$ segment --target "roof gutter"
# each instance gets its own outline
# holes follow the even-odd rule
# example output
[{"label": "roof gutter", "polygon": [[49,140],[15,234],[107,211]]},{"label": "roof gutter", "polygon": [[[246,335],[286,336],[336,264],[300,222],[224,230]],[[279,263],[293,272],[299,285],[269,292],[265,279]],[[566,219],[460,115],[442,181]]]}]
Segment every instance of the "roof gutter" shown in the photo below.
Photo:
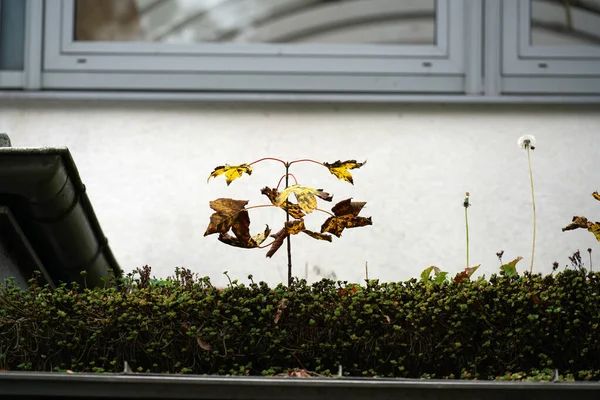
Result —
[{"label": "roof gutter", "polygon": [[[111,276],[121,276],[121,270],[111,251],[106,238],[103,233],[69,150],[65,148],[22,148],[0,147],[0,203],[9,207],[15,219],[54,283],[61,281],[66,283],[75,282],[92,287],[102,285],[102,279]],[[82,270],[86,272],[85,278],[81,275]]]},{"label": "roof gutter", "polygon": [[299,400],[324,400],[337,399],[354,400],[405,399],[422,400],[447,399],[452,400],[499,399],[552,400],[575,399],[600,399],[600,384],[596,382],[520,382],[370,378],[317,378],[263,377],[230,377],[187,375],[57,373],[31,372],[2,372],[0,376],[0,397],[4,400],[21,399],[25,396],[34,396],[38,399],[72,398],[125,399],[143,398],[148,399],[237,399],[272,400],[276,399]]}]

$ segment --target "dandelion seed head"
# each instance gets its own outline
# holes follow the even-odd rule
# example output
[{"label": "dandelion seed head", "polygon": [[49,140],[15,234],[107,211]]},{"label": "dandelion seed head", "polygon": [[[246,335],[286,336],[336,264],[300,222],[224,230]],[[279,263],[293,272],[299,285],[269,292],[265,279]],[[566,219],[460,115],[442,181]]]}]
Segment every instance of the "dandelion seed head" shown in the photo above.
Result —
[{"label": "dandelion seed head", "polygon": [[523,149],[527,149],[529,148],[534,151],[536,142],[534,135],[523,135],[525,136],[521,136],[518,140],[518,143],[519,147]]}]

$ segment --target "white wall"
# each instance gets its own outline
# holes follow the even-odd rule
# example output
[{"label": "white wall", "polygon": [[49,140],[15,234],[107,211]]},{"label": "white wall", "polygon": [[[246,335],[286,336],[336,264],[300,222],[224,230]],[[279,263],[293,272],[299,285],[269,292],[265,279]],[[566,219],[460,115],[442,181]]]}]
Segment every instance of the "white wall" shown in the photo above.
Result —
[{"label": "white wall", "polygon": [[[465,227],[463,201],[465,190],[471,193],[470,223],[471,265],[482,264],[480,271],[488,276],[499,267],[496,251],[505,250],[504,262],[523,255],[519,270],[528,270],[531,252],[532,214],[526,151],[517,148],[517,138],[525,133],[537,136],[537,147],[532,156],[538,215],[538,235],[534,272],[550,272],[553,261],[569,264],[567,257],[579,248],[588,266],[587,248],[592,248],[595,267],[600,269],[600,245],[588,231],[560,232],[575,214],[600,221],[600,204],[589,195],[600,188],[600,114],[596,108],[579,106],[464,106],[292,105],[221,105],[137,103],[64,103],[0,102],[0,132],[10,133],[14,147],[67,146],[71,150],[100,221],[116,256],[125,272],[148,263],[157,277],[167,277],[179,265],[210,277],[217,286],[227,283],[223,271],[245,283],[248,274],[272,284],[286,279],[286,256],[284,247],[271,259],[264,258],[266,250],[233,248],[218,242],[216,235],[202,237],[211,215],[208,202],[221,196],[250,200],[250,205],[266,203],[259,190],[266,185],[274,186],[283,171],[279,164],[270,162],[257,164],[253,173],[226,186],[223,177],[206,182],[207,177],[217,164],[249,162],[268,155],[289,160],[309,157],[323,162],[355,158],[369,161],[362,169],[353,171],[355,186],[338,180],[325,169],[313,164],[294,166],[292,171],[301,183],[335,193],[334,202],[350,197],[368,203],[361,215],[373,217],[373,226],[350,229],[332,243],[316,241],[302,234],[292,239],[295,273],[304,278],[306,264],[310,281],[319,278],[312,268],[318,265],[325,274],[333,270],[339,279],[354,281],[364,280],[364,265],[368,260],[370,277],[385,280],[404,280],[417,275],[430,264],[455,273],[465,267]],[[264,208],[250,211],[252,232],[258,233],[267,222],[276,232],[281,226],[285,216],[276,209]],[[310,215],[307,228],[317,230],[326,215]]]}]

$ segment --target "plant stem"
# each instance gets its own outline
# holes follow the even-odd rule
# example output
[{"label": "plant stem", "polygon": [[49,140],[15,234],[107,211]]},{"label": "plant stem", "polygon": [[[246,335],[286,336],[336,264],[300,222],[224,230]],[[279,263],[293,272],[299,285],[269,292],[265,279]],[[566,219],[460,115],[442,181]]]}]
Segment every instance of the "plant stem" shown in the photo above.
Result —
[{"label": "plant stem", "polygon": [[319,208],[315,208],[315,211],[319,211],[327,214],[331,216],[332,217],[336,216],[330,212]]},{"label": "plant stem", "polygon": [[[279,190],[279,187],[283,179],[286,178],[286,180],[288,176],[290,176],[294,179],[296,186],[298,183],[298,182],[296,178],[293,174],[287,174],[283,176],[282,176],[278,182],[276,189]],[[287,183],[287,180],[286,181]]]},{"label": "plant stem", "polygon": [[298,159],[300,160],[295,160],[290,162],[289,164],[291,165],[295,163],[304,162],[310,162],[315,163],[319,165],[324,166],[324,164],[320,162],[310,159]]},{"label": "plant stem", "polygon": [[240,210],[240,212],[246,210],[254,209],[256,208],[271,207],[275,207],[275,205],[271,204],[262,204],[264,205],[260,205],[250,206],[244,209]]},{"label": "plant stem", "polygon": [[465,213],[466,233],[466,268],[469,268],[469,238],[468,219],[468,210],[467,212],[468,207],[465,207]]},{"label": "plant stem", "polygon": [[530,179],[531,193],[532,197],[533,219],[533,232],[532,251],[530,267],[530,274],[532,274],[532,269],[533,269],[535,249],[536,237],[536,208],[534,192],[534,186],[533,179],[531,162],[530,153],[530,147],[528,144],[527,149],[528,160]]},{"label": "plant stem", "polygon": [[252,165],[258,163],[262,161],[269,160],[276,161],[281,163],[285,165],[286,165],[286,162],[280,159],[276,158],[268,157],[264,157],[266,158],[262,158],[248,164],[248,165]]},{"label": "plant stem", "polygon": [[[292,266],[291,243],[291,239],[289,234],[286,239],[287,245],[288,270],[288,287],[291,287],[292,281]],[[285,177],[285,181],[286,189],[289,185],[289,171],[290,163],[285,163],[286,173]],[[290,200],[286,199],[286,226],[290,219],[289,208],[289,201]]]}]

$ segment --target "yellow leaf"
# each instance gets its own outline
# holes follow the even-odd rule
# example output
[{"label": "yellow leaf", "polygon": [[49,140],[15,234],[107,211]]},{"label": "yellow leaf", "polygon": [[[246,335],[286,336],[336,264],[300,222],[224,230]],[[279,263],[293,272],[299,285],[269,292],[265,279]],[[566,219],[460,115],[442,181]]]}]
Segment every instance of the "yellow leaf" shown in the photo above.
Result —
[{"label": "yellow leaf", "polygon": [[285,228],[288,234],[294,235],[299,233],[305,230],[305,227],[304,220],[300,219],[299,220],[295,220],[287,222],[286,221]]},{"label": "yellow leaf", "polygon": [[243,173],[248,173],[246,174],[251,175],[252,171],[252,167],[247,164],[242,164],[240,165],[231,165],[219,166],[215,168],[213,172],[209,176],[208,181],[212,177],[216,177],[222,174],[225,174],[227,186],[234,180],[242,176]]},{"label": "yellow leaf", "polygon": [[269,236],[271,231],[267,224],[266,227],[265,231],[256,235],[252,237],[252,239],[257,245],[258,246],[264,242],[268,237]]},{"label": "yellow leaf", "polygon": [[600,223],[598,222],[589,224],[588,231],[593,233],[595,236],[598,242],[600,242]]},{"label": "yellow leaf", "polygon": [[352,176],[348,170],[351,169],[357,169],[366,164],[366,161],[362,163],[359,163],[354,160],[349,160],[342,162],[339,160],[333,163],[323,163],[329,170],[331,174],[335,175],[338,179],[346,181],[353,184],[353,180]]},{"label": "yellow leaf", "polygon": [[327,201],[332,201],[332,196],[320,189],[316,189],[297,185],[293,185],[283,190],[276,198],[275,205],[280,207],[285,206],[285,202],[292,193],[295,195],[299,207],[307,214],[312,212],[317,206],[317,202],[315,196],[319,197]]},{"label": "yellow leaf", "polygon": [[277,204],[277,197],[280,193],[276,189],[272,189],[268,187],[264,187],[266,188],[261,189],[261,193],[267,196],[273,205],[277,206],[284,210],[287,208],[288,213],[292,218],[299,219],[303,218],[306,215],[298,205],[290,202],[286,206],[285,201],[279,206]]},{"label": "yellow leaf", "polygon": [[592,195],[596,200],[600,201],[600,194],[597,192],[593,192]]}]

